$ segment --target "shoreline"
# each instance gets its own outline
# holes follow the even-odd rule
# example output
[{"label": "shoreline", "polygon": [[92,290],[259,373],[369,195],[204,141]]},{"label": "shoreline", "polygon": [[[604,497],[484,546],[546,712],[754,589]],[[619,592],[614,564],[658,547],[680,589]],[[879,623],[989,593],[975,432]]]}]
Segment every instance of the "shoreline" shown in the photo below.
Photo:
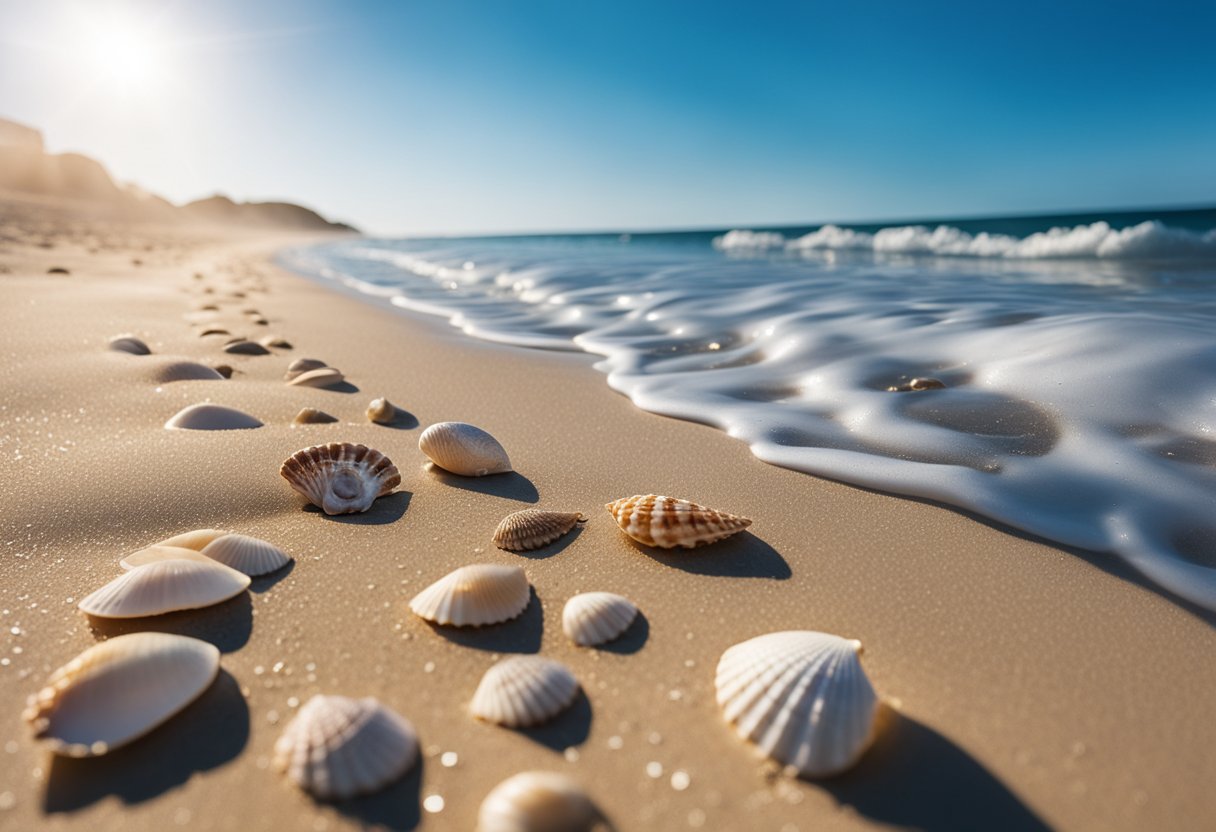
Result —
[{"label": "shoreline", "polygon": [[[1208,790],[1216,733],[1207,704],[1216,674],[1206,661],[1216,637],[1206,618],[1088,558],[975,521],[953,509],[858,489],[759,462],[745,445],[713,428],[645,413],[609,389],[587,354],[529,350],[471,340],[445,322],[377,304],[272,265],[282,240],[240,236],[148,252],[135,245],[100,254],[8,245],[0,255],[5,296],[4,453],[13,474],[4,485],[4,623],[6,751],[3,772],[14,805],[0,814],[0,829],[161,829],[177,824],[218,829],[328,828],[469,829],[482,797],[510,773],[539,767],[580,779],[619,829],[874,829],[889,824],[927,828],[1072,829],[1203,828],[1216,811]],[[223,649],[221,680],[204,698],[145,739],[100,761],[51,760],[31,739],[17,714],[50,672],[103,636],[69,603],[117,574],[120,555],[176,532],[207,525],[263,536],[296,556],[295,566],[243,600],[141,623],[207,637]],[[900,701],[899,715],[853,771],[828,781],[789,780],[755,757],[722,721],[713,696],[713,667],[724,648],[779,629],[818,629],[862,640],[865,666],[880,694]],[[418,726],[424,758],[415,773],[386,792],[343,805],[315,804],[268,767],[270,749],[298,701],[318,692],[377,696]],[[404,496],[382,498],[368,514],[339,520],[308,512],[277,474],[280,461],[302,446],[327,441],[359,441],[386,452],[402,471]],[[513,732],[473,722],[463,707],[495,653],[538,652],[566,663],[584,685],[585,705],[535,732]],[[537,593],[522,619],[483,631],[441,632],[408,615],[412,594],[457,566],[477,561],[523,565]],[[654,556],[628,543],[600,506],[613,498],[648,491],[682,497],[753,518],[752,535],[692,553]],[[269,356],[228,356],[190,330],[195,271],[220,286],[223,264],[259,275],[267,290],[248,299],[295,348]],[[429,423],[472,421],[502,440],[520,474],[465,482],[423,470],[416,437]],[[637,602],[646,620],[620,650],[590,651],[569,645],[560,630],[561,605],[574,592],[619,591]],[[535,505],[584,512],[591,522],[542,558],[496,551],[488,537],[503,514]],[[256,431],[164,432],[162,422],[183,406],[208,399],[252,413],[267,424]],[[280,381],[287,362],[306,355],[342,369],[357,393],[291,388]],[[158,383],[151,375],[165,354],[232,364],[239,372],[231,381]],[[418,425],[396,429],[369,424],[362,411],[378,395],[411,412]],[[105,351],[106,338],[128,331],[146,337],[155,355],[135,357]],[[290,418],[304,405],[326,408],[341,424],[290,426]],[[444,810],[430,815],[419,802],[443,795]],[[59,259],[72,270],[65,278],[44,273]],[[676,770],[691,779],[685,790],[670,785]]]}]

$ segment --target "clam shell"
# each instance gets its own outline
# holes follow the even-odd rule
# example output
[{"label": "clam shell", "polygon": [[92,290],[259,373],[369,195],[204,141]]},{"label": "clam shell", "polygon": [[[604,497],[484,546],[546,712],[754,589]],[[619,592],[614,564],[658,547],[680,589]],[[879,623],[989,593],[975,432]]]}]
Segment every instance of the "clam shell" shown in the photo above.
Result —
[{"label": "clam shell", "polygon": [[296,491],[330,515],[365,512],[378,497],[389,493],[401,483],[400,473],[388,457],[376,450],[363,445],[350,443],[329,443],[300,450],[282,464],[280,473]]},{"label": "clam shell", "polygon": [[718,664],[716,678],[717,699],[726,719],[743,739],[752,741],[766,755],[808,777],[825,777],[845,770],[856,762],[872,742],[879,701],[859,661],[861,642],[815,631],[786,631],[760,636],[725,650]]},{"label": "clam shell", "polygon": [[568,513],[536,509],[525,509],[511,514],[502,520],[494,533],[493,542],[498,548],[514,551],[530,551],[544,546],[556,540],[568,532],[578,523],[587,519],[579,512]]},{"label": "clam shell", "polygon": [[121,567],[125,570],[130,570],[140,566],[159,561],[170,560],[189,560],[202,563],[213,564],[218,563],[199,551],[187,548],[157,544],[125,555],[119,562]]},{"label": "clam shell", "polygon": [[321,388],[330,387],[342,383],[345,379],[344,375],[335,368],[324,367],[302,373],[286,383],[291,386]]},{"label": "clam shell", "polygon": [[665,548],[692,548],[721,540],[750,526],[752,520],[701,506],[684,500],[654,495],[637,495],[632,497],[619,499],[605,506],[626,534],[643,545]]},{"label": "clam shell", "polygon": [[516,566],[485,564],[472,564],[455,570],[426,588],[411,600],[410,609],[420,617],[440,625],[465,626],[478,626],[499,623],[515,618],[523,612],[530,600],[530,586],[523,570]]},{"label": "clam shell", "polygon": [[357,699],[333,695],[316,695],[302,707],[275,744],[274,763],[298,786],[321,799],[342,799],[375,791],[402,776],[412,768],[418,755],[417,733],[411,723],[373,698]]},{"label": "clam shell", "polygon": [[476,832],[591,832],[599,827],[602,816],[590,798],[576,781],[560,773],[532,771],[519,773],[505,780],[493,789],[482,802],[478,815]]},{"label": "clam shell", "polygon": [[226,345],[223,349],[224,353],[256,356],[270,354],[270,351],[260,344],[256,342],[241,339],[232,342]]},{"label": "clam shell", "polygon": [[628,599],[623,596],[606,592],[589,592],[573,596],[564,606],[562,619],[563,631],[574,643],[583,646],[596,646],[615,639],[627,630],[638,614],[638,608]]},{"label": "clam shell", "polygon": [[317,408],[306,407],[299,411],[292,421],[296,424],[313,424],[334,423],[340,421],[335,417]]},{"label": "clam shell", "polygon": [[91,647],[52,674],[43,690],[30,697],[23,716],[38,737],[44,739],[56,754],[79,757],[100,755],[124,745],[148,733],[187,706],[209,687],[219,671],[219,650],[211,644],[185,636],[147,632],[118,636]]},{"label": "clam shell", "polygon": [[496,439],[484,430],[469,424],[458,422],[442,422],[429,426],[419,437],[419,449],[439,467],[452,473],[465,476],[480,476],[513,471],[507,453]]},{"label": "clam shell", "polygon": [[201,554],[248,576],[254,577],[271,573],[285,566],[291,561],[291,557],[269,542],[253,537],[240,534],[228,534],[213,541],[202,550]]},{"label": "clam shell", "polygon": [[319,369],[329,366],[321,360],[310,358],[298,358],[291,362],[284,376],[284,381],[290,381],[302,374],[312,370]]},{"label": "clam shell", "polygon": [[167,421],[164,426],[167,429],[186,430],[232,430],[257,428],[263,425],[261,421],[250,415],[232,408],[211,404],[196,404],[183,409]]},{"label": "clam shell", "polygon": [[224,376],[214,369],[205,365],[190,361],[172,361],[154,369],[151,375],[152,380],[162,383],[199,380],[223,380]]},{"label": "clam shell", "polygon": [[152,616],[175,611],[205,607],[230,599],[246,589],[251,581],[248,577],[220,564],[211,564],[182,559],[156,560],[157,561],[134,567],[80,601],[78,607],[84,612],[95,617],[120,619]]},{"label": "clam shell", "polygon": [[382,397],[373,400],[369,405],[366,411],[367,418],[373,423],[382,424],[391,424],[396,417],[397,409],[387,398]]},{"label": "clam shell", "polygon": [[534,655],[519,655],[500,660],[485,673],[470,703],[470,711],[477,718],[512,728],[537,725],[553,717],[571,705],[578,694],[579,685],[573,674],[562,663]]},{"label": "clam shell", "polygon": [[134,355],[147,355],[151,354],[151,350],[143,340],[131,335],[123,335],[112,338],[108,343],[109,350],[124,352]]},{"label": "clam shell", "polygon": [[179,534],[158,542],[155,546],[172,547],[178,547],[200,551],[216,539],[225,535],[230,532],[216,529],[199,529]]}]

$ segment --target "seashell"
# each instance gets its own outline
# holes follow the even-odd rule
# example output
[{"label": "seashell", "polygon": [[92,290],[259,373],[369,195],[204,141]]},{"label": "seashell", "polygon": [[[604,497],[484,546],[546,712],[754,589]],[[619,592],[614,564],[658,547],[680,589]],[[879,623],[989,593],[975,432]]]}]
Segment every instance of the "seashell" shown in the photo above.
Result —
[{"label": "seashell", "polygon": [[388,494],[401,483],[400,474],[389,458],[377,450],[359,444],[345,443],[332,443],[303,449],[286,460],[281,466],[280,473],[296,491],[330,515],[365,512],[377,497]]},{"label": "seashell", "polygon": [[199,337],[203,337],[213,335],[230,335],[229,330],[221,327],[208,327],[199,332]]},{"label": "seashell", "polygon": [[653,495],[637,495],[632,497],[619,499],[605,506],[626,534],[643,545],[665,548],[691,548],[721,540],[750,526],[752,520],[708,508],[683,500]]},{"label": "seashell", "polygon": [[174,361],[157,368],[152,373],[152,380],[162,383],[196,380],[223,380],[224,376],[212,368],[192,361]]},{"label": "seashell", "polygon": [[292,421],[296,424],[310,424],[333,423],[340,421],[337,418],[325,412],[315,408],[307,407],[299,411]]},{"label": "seashell", "polygon": [[251,316],[250,320],[253,324],[265,326],[269,325],[269,320],[264,317],[258,316]]},{"label": "seashell", "polygon": [[224,353],[257,356],[270,354],[270,351],[256,342],[240,339],[227,344],[223,349]]},{"label": "seashell", "polygon": [[338,695],[314,695],[299,711],[274,745],[274,763],[298,786],[320,799],[343,799],[375,791],[407,773],[415,764],[418,753],[417,733],[411,723],[373,698],[356,699]]},{"label": "seashell", "polygon": [[570,670],[557,661],[533,655],[517,655],[500,660],[484,674],[470,704],[470,711],[477,718],[512,728],[537,725],[553,717],[571,705],[578,694],[579,684]]},{"label": "seashell", "polygon": [[411,600],[410,609],[420,617],[440,625],[465,626],[479,626],[499,623],[515,618],[523,612],[530,600],[530,586],[523,570],[516,566],[485,564],[474,564],[458,568],[425,589]]},{"label": "seashell", "polygon": [[419,449],[439,467],[452,473],[465,476],[480,476],[513,471],[512,466],[506,452],[498,441],[486,431],[469,424],[458,422],[443,422],[429,426],[419,437]]},{"label": "seashell", "polygon": [[589,592],[574,596],[564,605],[562,623],[564,632],[574,643],[583,646],[597,646],[613,640],[625,632],[637,616],[638,608],[629,599],[617,594],[605,592]]},{"label": "seashell", "polygon": [[300,358],[293,361],[289,366],[284,378],[285,381],[290,381],[297,377],[305,372],[326,367],[326,363],[317,359],[309,358]]},{"label": "seashell", "polygon": [[249,586],[250,578],[220,564],[211,564],[182,559],[170,559],[151,562],[131,569],[81,600],[77,606],[85,613],[96,617],[116,619],[147,617],[180,610],[200,608],[220,603],[237,595]]},{"label": "seashell", "polygon": [[292,349],[292,344],[282,337],[269,335],[260,339],[259,342],[262,346],[270,348],[288,349]]},{"label": "seashell", "polygon": [[392,423],[396,417],[397,413],[397,408],[386,398],[382,397],[373,400],[369,405],[366,411],[367,418],[374,423],[387,425]]},{"label": "seashell", "polygon": [[132,335],[123,335],[112,338],[108,343],[108,349],[123,352],[135,355],[150,355],[151,351],[144,341]]},{"label": "seashell", "polygon": [[230,532],[214,529],[198,529],[173,536],[159,542],[154,545],[164,547],[178,547],[200,551],[216,539],[225,535]]},{"label": "seashell", "polygon": [[219,306],[214,303],[207,303],[206,304],[202,304],[195,307],[200,311],[219,311]]},{"label": "seashell", "polygon": [[587,519],[579,512],[569,513],[535,509],[525,509],[511,514],[502,520],[493,536],[493,542],[498,548],[514,551],[528,551],[540,548],[556,540],[571,530],[578,523],[583,522]]},{"label": "seashell", "polygon": [[324,367],[301,373],[286,383],[291,386],[321,388],[330,387],[345,381],[344,375],[336,369],[328,367]]},{"label": "seashell", "polygon": [[122,558],[119,563],[124,570],[129,570],[149,563],[166,560],[188,560],[210,564],[218,563],[199,551],[181,547],[161,545],[157,544],[129,553]]},{"label": "seashell", "polygon": [[183,409],[166,422],[164,426],[167,429],[190,430],[226,430],[249,429],[261,427],[263,423],[251,415],[235,409],[213,404],[196,404]]},{"label": "seashell", "polygon": [[483,801],[479,810],[476,832],[593,832],[603,819],[602,815],[578,783],[569,777],[555,772],[530,771],[517,774],[505,780],[493,789]]},{"label": "seashell", "polygon": [[222,364],[213,365],[213,369],[225,379],[229,379],[232,377],[234,370],[230,365]]},{"label": "seashell", "polygon": [[90,648],[53,673],[42,690],[29,698],[23,717],[56,754],[78,757],[99,756],[129,743],[153,730],[190,704],[209,687],[219,672],[219,650],[209,643],[185,636],[150,632],[143,632],[113,637]]},{"label": "seashell", "polygon": [[759,636],[725,650],[716,668],[717,699],[726,719],[743,739],[753,741],[764,754],[808,777],[830,776],[849,768],[860,758],[873,739],[879,701],[859,661],[861,642],[815,631],[788,631]]},{"label": "seashell", "polygon": [[287,565],[293,559],[280,549],[264,540],[240,534],[228,534],[214,540],[203,549],[201,554],[250,577],[255,577],[271,573]]},{"label": "seashell", "polygon": [[926,377],[922,378],[917,377],[912,379],[905,384],[887,387],[887,392],[902,392],[921,391],[933,389],[944,389],[946,386],[943,382],[935,378]]}]

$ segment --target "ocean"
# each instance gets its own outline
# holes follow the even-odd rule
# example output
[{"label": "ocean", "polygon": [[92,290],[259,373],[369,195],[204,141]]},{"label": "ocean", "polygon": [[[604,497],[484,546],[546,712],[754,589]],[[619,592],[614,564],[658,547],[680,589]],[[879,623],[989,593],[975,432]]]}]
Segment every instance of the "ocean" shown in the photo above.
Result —
[{"label": "ocean", "polygon": [[[709,231],[391,239],[359,238],[285,251],[280,262],[296,271],[357,289],[412,312],[439,315],[474,338],[533,348],[592,352],[609,385],[647,411],[711,425],[748,444],[756,457],[773,464],[869,488],[946,503],[1046,539],[1123,558],[1160,588],[1216,611],[1216,209],[1205,209]],[[928,379],[931,389],[908,389],[913,379]]]}]

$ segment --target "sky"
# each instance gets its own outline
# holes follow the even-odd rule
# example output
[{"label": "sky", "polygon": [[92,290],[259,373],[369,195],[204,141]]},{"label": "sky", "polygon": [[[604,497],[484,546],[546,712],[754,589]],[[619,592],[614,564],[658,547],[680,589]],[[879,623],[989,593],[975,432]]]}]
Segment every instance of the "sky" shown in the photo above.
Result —
[{"label": "sky", "polygon": [[0,0],[0,115],[43,129],[50,150],[83,152],[103,161],[115,176],[180,202],[221,191],[239,199],[289,199],[381,234],[720,227],[1216,203],[1216,2],[1173,2],[765,2],[361,0],[177,0]]}]

